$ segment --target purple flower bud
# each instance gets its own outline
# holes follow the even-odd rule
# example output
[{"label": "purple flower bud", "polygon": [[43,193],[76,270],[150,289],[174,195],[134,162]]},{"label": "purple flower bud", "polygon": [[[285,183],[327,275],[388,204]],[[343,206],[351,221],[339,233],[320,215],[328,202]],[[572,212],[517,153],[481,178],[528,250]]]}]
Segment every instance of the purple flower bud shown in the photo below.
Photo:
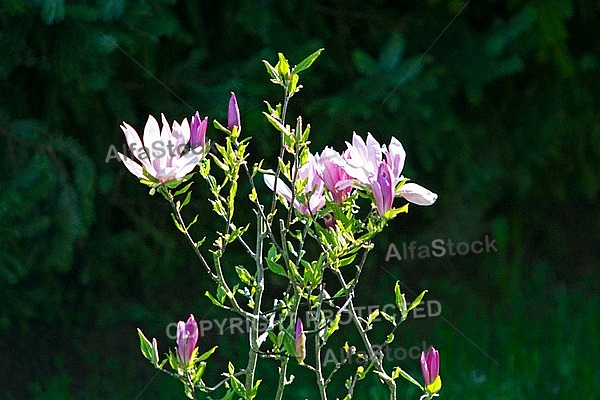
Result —
[{"label": "purple flower bud", "polygon": [[385,216],[388,211],[392,209],[394,200],[394,191],[392,179],[389,166],[385,163],[381,163],[378,168],[377,173],[376,180],[371,182],[371,186],[379,216]]},{"label": "purple flower bud", "polygon": [[421,354],[420,361],[422,372],[424,379],[426,387],[435,381],[439,374],[439,353],[434,347],[430,347],[427,353],[423,352]]},{"label": "purple flower bud", "polygon": [[204,148],[205,143],[205,139],[208,123],[208,117],[201,121],[198,111],[192,118],[190,126],[191,135],[190,140],[190,146],[192,150],[199,147]]},{"label": "purple flower bud", "polygon": [[198,327],[193,315],[190,315],[187,322],[179,321],[177,325],[177,339],[176,337],[178,357],[180,361],[184,366],[188,366],[192,357],[193,352],[196,346],[198,338]]},{"label": "purple flower bud", "polygon": [[300,318],[297,318],[296,328],[295,335],[295,347],[296,357],[299,363],[302,363],[306,356],[305,339],[305,335],[303,329],[303,324]]},{"label": "purple flower bud", "polygon": [[238,126],[238,130],[241,129],[240,122],[240,115],[237,100],[235,95],[232,91],[229,103],[228,114],[228,129],[232,131],[234,126]]}]

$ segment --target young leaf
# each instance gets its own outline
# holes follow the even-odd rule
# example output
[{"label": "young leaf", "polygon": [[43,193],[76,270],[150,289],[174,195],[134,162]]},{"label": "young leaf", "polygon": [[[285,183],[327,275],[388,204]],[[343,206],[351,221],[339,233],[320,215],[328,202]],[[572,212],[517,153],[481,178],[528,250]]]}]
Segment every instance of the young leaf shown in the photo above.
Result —
[{"label": "young leaf", "polygon": [[268,61],[264,60],[263,61],[269,75],[274,83],[280,83],[280,80],[278,74],[277,69],[271,65]]},{"label": "young leaf", "polygon": [[399,367],[397,367],[393,370],[392,375],[392,379],[395,379],[401,376],[405,379],[418,387],[424,392],[424,388],[411,376]]},{"label": "young leaf", "polygon": [[316,51],[307,57],[303,60],[297,65],[293,68],[293,72],[297,74],[302,71],[306,70],[307,69],[311,66],[321,53],[321,52],[325,49],[321,48]]},{"label": "young leaf", "polygon": [[181,189],[175,192],[176,193],[172,196],[175,197],[179,196],[179,195],[187,192],[190,187],[193,183],[194,182],[191,182],[189,183]]},{"label": "young leaf", "polygon": [[253,281],[253,277],[250,274],[244,267],[240,266],[236,266],[235,268],[238,275],[240,279],[244,284],[248,286],[252,286]]},{"label": "young leaf", "polygon": [[369,316],[367,320],[367,325],[371,325],[374,320],[378,317],[380,313],[379,309],[375,309]]},{"label": "young leaf", "polygon": [[218,347],[219,346],[215,346],[209,350],[198,357],[198,361],[204,361],[210,357]]},{"label": "young leaf", "polygon": [[205,294],[206,298],[207,296],[211,302],[215,305],[220,307],[224,304],[223,303],[218,301],[209,291],[206,291]]},{"label": "young leaf", "polygon": [[192,193],[193,192],[189,191],[186,196],[183,202],[184,203],[181,203],[180,209],[184,207],[190,202]]},{"label": "young leaf", "polygon": [[267,264],[269,269],[270,270],[274,273],[281,276],[287,277],[287,274],[284,268],[284,267],[279,264],[268,259],[266,259]]},{"label": "young leaf", "polygon": [[424,290],[411,304],[408,308],[407,311],[408,312],[412,311],[411,310],[419,305],[427,290]]},{"label": "young leaf", "polygon": [[275,67],[277,70],[279,75],[284,81],[289,74],[290,70],[289,64],[287,60],[282,53],[278,53],[279,60]]},{"label": "young leaf", "polygon": [[325,336],[325,341],[337,330],[339,329],[339,322],[341,318],[341,314],[337,314],[334,318],[332,322],[330,324]]},{"label": "young leaf", "polygon": [[395,290],[395,301],[397,306],[401,313],[403,319],[407,317],[408,312],[406,304],[406,300],[404,296],[401,292],[400,286],[398,280],[395,285],[394,292]]},{"label": "young leaf", "polygon": [[140,341],[140,347],[141,351],[145,358],[146,358],[151,361],[152,361],[153,357],[153,354],[152,345],[149,340],[145,337],[141,330],[138,328],[137,330]]}]

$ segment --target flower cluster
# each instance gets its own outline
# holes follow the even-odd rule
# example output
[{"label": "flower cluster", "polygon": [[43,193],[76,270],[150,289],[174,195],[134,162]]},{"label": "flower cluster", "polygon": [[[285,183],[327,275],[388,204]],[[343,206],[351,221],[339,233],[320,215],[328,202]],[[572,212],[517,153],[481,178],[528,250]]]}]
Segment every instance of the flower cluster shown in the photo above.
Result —
[{"label": "flower cluster", "polygon": [[339,204],[348,198],[353,190],[361,190],[371,195],[378,214],[383,217],[389,217],[396,197],[401,197],[414,204],[425,206],[433,204],[438,195],[415,183],[407,183],[408,179],[402,175],[406,154],[401,144],[396,138],[392,138],[389,145],[380,145],[369,132],[366,141],[354,132],[351,144],[347,142],[347,148],[342,154],[327,146],[320,154],[309,155],[307,162],[300,167],[295,174],[298,182],[302,182],[300,189],[293,192],[282,180],[275,181],[274,175],[265,175],[264,180],[268,187],[280,195],[298,211],[305,215],[313,215],[326,205],[326,191],[330,194],[332,200]]},{"label": "flower cluster", "polygon": [[[406,211],[409,203],[427,206],[437,201],[437,194],[412,182],[402,174],[407,153],[396,138],[382,145],[369,133],[364,137],[354,134],[341,153],[328,146],[316,154],[309,151],[310,125],[302,130],[302,118],[298,116],[295,130],[285,122],[288,100],[300,89],[298,73],[308,68],[320,54],[321,48],[292,68],[281,53],[275,67],[264,61],[272,82],[284,87],[285,101],[273,108],[267,103],[266,119],[281,133],[280,156],[277,160],[277,172],[262,173],[265,183],[287,207],[286,219],[277,219],[274,203],[270,212],[265,213],[265,205],[257,193],[256,174],[264,171],[261,161],[249,168],[247,164],[249,138],[241,137],[242,127],[236,96],[231,92],[226,126],[214,121],[215,128],[225,133],[224,143],[208,144],[206,138],[208,118],[196,113],[191,118],[169,125],[165,116],[161,114],[162,128],[153,116],[148,117],[142,140],[134,128],[123,121],[122,128],[130,150],[118,154],[126,168],[144,184],[151,187],[150,194],[159,193],[171,204],[174,225],[183,233],[216,286],[215,293],[205,292],[214,305],[237,314],[248,321],[249,350],[247,367],[240,369],[228,361],[224,379],[212,386],[206,385],[202,378],[209,359],[218,346],[200,353],[198,325],[193,315],[177,324],[176,348],[169,351],[167,359],[161,360],[156,339],[148,340],[138,328],[141,352],[157,369],[181,380],[187,398],[196,399],[198,391],[222,398],[218,392],[226,391],[224,398],[255,399],[262,379],[257,378],[259,354],[266,354],[278,362],[279,378],[275,398],[281,400],[293,377],[288,370],[288,360],[293,357],[301,365],[316,373],[320,399],[327,399],[327,388],[339,366],[330,372],[325,381],[321,354],[329,337],[338,329],[340,313],[348,308],[371,362],[368,368],[359,367],[353,379],[346,380],[347,397],[351,397],[355,386],[371,369],[389,389],[391,400],[396,400],[396,379],[402,376],[423,391],[422,400],[431,400],[440,391],[439,353],[433,348],[420,356],[425,386],[398,368],[388,372],[368,333],[380,312],[376,308],[366,321],[357,316],[357,308],[351,300],[375,236],[398,214]],[[180,184],[191,179],[195,166],[209,188],[213,211],[225,221],[226,231],[216,230],[212,265],[206,260],[202,241],[195,241],[189,228],[201,218],[198,213],[189,223],[181,210],[190,202],[192,182],[180,188]],[[247,227],[237,224],[236,203],[241,172],[246,172],[252,190],[249,196],[257,218],[256,249],[247,240]],[[232,242],[242,246],[254,262],[255,271],[242,264],[235,265],[235,284],[223,267],[225,251]],[[342,287],[337,296],[348,299],[333,321],[327,321],[324,311],[332,311],[329,306],[338,307],[324,288],[325,271],[330,271]],[[273,293],[275,309],[265,313],[263,304],[265,293],[272,295],[268,271],[290,281],[281,297]],[[394,326],[387,342],[391,342],[398,324],[405,320],[408,312],[421,302],[425,290],[408,307],[396,281],[396,304],[402,314],[401,322],[391,315],[385,319]],[[306,304],[311,312],[319,311],[315,330],[306,331],[297,311]],[[324,218],[326,230],[318,224],[296,224],[298,220],[292,218],[292,209],[302,222]],[[406,201],[401,207],[393,207],[398,196]],[[367,204],[368,212],[359,213],[360,204]],[[280,323],[274,323],[279,310],[283,319]],[[211,164],[221,170],[216,174],[211,173]],[[316,249],[320,250],[313,260],[309,253]],[[316,356],[307,358],[309,346]],[[206,159],[209,147],[211,159]],[[354,268],[339,268],[352,264]],[[266,318],[269,326],[262,326]]]},{"label": "flower cluster", "polygon": [[[150,114],[144,129],[143,142],[134,128],[125,122],[120,126],[126,137],[128,146],[134,158],[130,158],[119,152],[119,157],[129,171],[145,183],[156,184],[177,183],[184,179],[204,157],[206,144],[206,133],[208,125],[208,116],[201,120],[200,115],[197,111],[188,124],[187,118],[180,123],[174,121],[171,129],[163,113],[161,117],[163,125],[161,130],[156,119]],[[235,125],[240,130],[240,115],[235,94],[231,93],[228,110],[228,128],[232,131]]]}]

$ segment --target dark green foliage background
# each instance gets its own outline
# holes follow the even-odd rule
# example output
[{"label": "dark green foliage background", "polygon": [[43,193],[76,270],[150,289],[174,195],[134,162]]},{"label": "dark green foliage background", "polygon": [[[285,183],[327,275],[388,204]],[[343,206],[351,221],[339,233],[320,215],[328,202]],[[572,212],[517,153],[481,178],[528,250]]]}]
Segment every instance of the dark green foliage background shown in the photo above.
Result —
[{"label": "dark green foliage background", "polygon": [[[175,344],[166,338],[165,325],[193,313],[199,318],[223,319],[202,294],[211,287],[183,239],[177,235],[164,201],[152,196],[114,159],[106,161],[109,146],[126,143],[118,125],[125,120],[141,131],[149,113],[179,120],[197,111],[224,122],[229,91],[237,93],[245,133],[253,136],[252,161],[275,156],[276,135],[261,116],[264,98],[275,105],[282,94],[269,82],[261,60],[275,61],[281,51],[295,64],[321,46],[326,50],[301,80],[305,88],[293,98],[290,113],[311,122],[314,152],[329,144],[341,151],[353,132],[371,132],[382,142],[398,136],[408,153],[406,175],[440,194],[438,202],[431,208],[411,207],[410,213],[393,221],[378,241],[359,291],[362,304],[386,304],[392,301],[393,281],[399,279],[415,294],[426,287],[443,308],[441,317],[410,320],[397,341],[406,348],[425,341],[441,349],[445,399],[598,398],[593,383],[598,381],[600,221],[597,208],[600,186],[600,44],[596,37],[600,6],[592,0],[472,0],[447,28],[466,3],[462,1],[236,1],[114,0],[110,1],[4,0],[0,5],[0,247],[0,358],[2,399],[145,399],[184,398],[179,383],[155,374],[137,349],[136,326],[158,339],[163,352]],[[498,253],[410,260],[385,259],[389,244],[439,239],[470,242],[486,235],[496,239]],[[213,330],[199,346],[220,346],[212,365],[222,368],[230,357],[245,359],[245,340],[239,335],[218,336]],[[215,220],[203,199],[207,191],[197,183],[188,213],[201,213],[197,237],[213,229]],[[315,398],[311,376],[297,369],[298,379],[288,398]],[[385,398],[376,385],[365,384],[356,398]],[[268,364],[262,371],[265,399],[275,375]],[[402,360],[402,367],[418,376],[417,360]],[[419,398],[408,384],[401,386],[401,398]],[[242,252],[232,255],[231,264],[243,262]],[[212,128],[210,138],[218,141],[218,133]]]}]

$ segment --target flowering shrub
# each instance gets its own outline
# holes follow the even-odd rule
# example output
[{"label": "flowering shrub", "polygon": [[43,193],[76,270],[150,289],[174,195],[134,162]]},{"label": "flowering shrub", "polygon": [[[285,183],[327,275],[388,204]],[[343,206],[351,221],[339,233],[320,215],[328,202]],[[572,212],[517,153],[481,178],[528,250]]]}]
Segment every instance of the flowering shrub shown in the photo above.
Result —
[{"label": "flowering shrub", "polygon": [[[344,379],[347,392],[330,394],[336,398],[351,399],[358,382],[372,371],[388,387],[391,400],[396,398],[396,381],[401,376],[421,389],[427,398],[437,395],[440,388],[438,352],[433,350],[421,359],[425,388],[398,366],[387,369],[369,332],[380,317],[390,326],[385,345],[393,341],[395,332],[411,310],[420,304],[425,291],[408,305],[397,281],[394,290],[399,319],[376,308],[366,319],[359,316],[354,301],[355,291],[375,236],[395,217],[408,211],[408,203],[431,206],[438,196],[402,175],[406,154],[396,137],[383,146],[369,133],[365,139],[355,133],[341,153],[329,147],[314,155],[309,149],[310,124],[305,126],[300,116],[293,127],[285,121],[289,101],[300,88],[299,73],[310,67],[320,54],[320,49],[292,68],[281,53],[277,65],[264,62],[272,82],[284,88],[283,102],[273,107],[267,103],[266,119],[276,128],[280,138],[280,154],[271,169],[262,161],[253,165],[247,163],[248,137],[242,136],[243,126],[235,93],[230,96],[227,126],[215,121],[214,126],[224,134],[224,140],[211,147],[205,139],[208,119],[201,120],[199,114],[169,126],[164,115],[162,129],[151,115],[144,130],[143,144],[134,128],[126,123],[121,125],[134,160],[120,153],[124,165],[144,184],[149,186],[151,194],[160,193],[171,205],[174,223],[191,245],[204,269],[215,285],[214,291],[205,293],[212,303],[247,320],[249,350],[245,367],[239,368],[238,360],[229,362],[223,380],[211,386],[202,380],[208,361],[216,347],[201,354],[197,347],[198,327],[193,315],[177,324],[177,348],[161,360],[156,339],[149,340],[138,330],[142,353],[156,368],[182,381],[188,398],[196,399],[199,392],[211,393],[211,397],[253,399],[258,396],[261,380],[255,372],[260,358],[275,360],[279,376],[275,399],[283,399],[286,388],[294,383],[287,369],[292,360],[313,372],[320,399],[328,399],[328,386],[335,379]],[[357,367],[350,376],[339,377],[343,361],[331,369],[323,367],[323,353],[329,338],[339,330],[340,317],[344,312],[349,314],[368,356],[369,365]],[[223,223],[211,248],[193,238],[190,230],[199,216],[187,223],[181,212],[191,199],[192,177],[198,173],[208,185],[212,209]],[[249,180],[251,190],[248,196],[253,205],[256,225],[237,225],[238,182],[242,177]],[[229,245],[235,241],[243,246],[252,266],[235,266],[236,282],[226,279],[223,261]],[[289,284],[284,292],[276,294],[269,284],[270,274],[285,278]],[[302,308],[315,316],[315,329],[306,332],[298,311]],[[257,187],[262,180],[273,193],[267,200],[260,197]],[[325,289],[324,273],[334,277],[338,283]],[[275,298],[272,308],[262,303],[266,291]],[[344,349],[350,354],[355,347],[347,342]],[[307,249],[319,249],[316,255]],[[334,318],[325,318],[326,310]],[[211,173],[216,166],[220,174]]]}]

